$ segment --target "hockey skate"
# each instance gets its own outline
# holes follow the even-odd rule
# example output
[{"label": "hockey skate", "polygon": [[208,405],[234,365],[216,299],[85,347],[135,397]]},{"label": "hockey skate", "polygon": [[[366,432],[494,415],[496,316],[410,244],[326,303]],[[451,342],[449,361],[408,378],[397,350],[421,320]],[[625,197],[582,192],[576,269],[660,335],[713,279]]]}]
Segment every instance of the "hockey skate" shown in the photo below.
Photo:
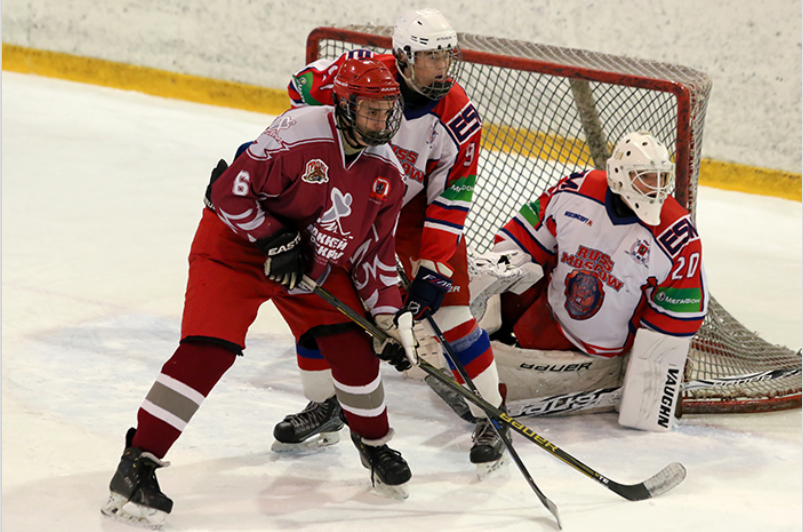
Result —
[{"label": "hockey skate", "polygon": [[360,435],[352,431],[351,436],[352,441],[359,451],[362,465],[371,471],[371,478],[374,489],[380,494],[384,496],[401,500],[407,499],[409,495],[407,484],[411,477],[411,472],[408,465],[399,452],[390,448],[387,444],[377,445],[367,444]]},{"label": "hockey skate", "polygon": [[276,440],[271,447],[274,452],[310,452],[320,448],[338,443],[340,439],[338,431],[345,425],[341,418],[342,410],[337,400],[334,396],[321,403],[311,402],[299,413],[286,416],[284,420],[275,425],[273,434]]},{"label": "hockey skate", "polygon": [[116,520],[137,526],[153,529],[160,529],[167,515],[172,511],[173,501],[161,492],[155,474],[156,468],[167,467],[170,463],[162,461],[153,454],[131,446],[136,429],[130,428],[126,436],[126,446],[117,469],[110,483],[110,497],[101,509],[102,514]]},{"label": "hockey skate", "polygon": [[[505,444],[491,424],[493,422],[486,418],[478,419],[478,421],[472,436],[473,445],[470,451],[470,461],[477,466],[477,476],[481,480],[507,463],[508,455],[505,448]],[[502,435],[509,440],[509,427],[496,421]]]}]

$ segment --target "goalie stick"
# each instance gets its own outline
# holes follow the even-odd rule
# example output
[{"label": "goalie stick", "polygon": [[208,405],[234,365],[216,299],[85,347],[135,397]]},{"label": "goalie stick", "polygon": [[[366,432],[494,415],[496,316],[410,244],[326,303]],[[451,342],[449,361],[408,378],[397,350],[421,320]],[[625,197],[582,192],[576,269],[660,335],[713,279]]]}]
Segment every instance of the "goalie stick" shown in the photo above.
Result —
[{"label": "goalie stick", "polygon": [[[637,484],[622,484],[609,479],[564,451],[529,428],[475,395],[422,359],[419,365],[421,369],[441,382],[457,393],[486,411],[490,415],[507,425],[527,439],[584,475],[604,486],[618,495],[630,501],[638,501],[656,497],[673,489],[685,479],[686,469],[681,463],[673,462],[651,477]],[[351,309],[330,293],[305,276],[302,280],[301,284],[322,298],[377,339],[384,341],[389,336],[365,318]]]},{"label": "goalie stick", "polygon": [[[621,397],[621,388],[603,388],[546,397],[515,401],[507,406],[511,417],[539,416],[558,415],[589,410],[602,406],[613,406],[618,403]],[[762,382],[799,375],[803,372],[800,367],[792,367],[772,370],[728,377],[697,380],[681,383],[682,391],[724,388],[751,382]]]},{"label": "goalie stick", "polygon": [[791,368],[781,368],[762,372],[718,378],[704,379],[691,381],[680,384],[683,391],[718,388],[747,383],[768,381],[798,375],[803,372],[803,368],[799,366]]}]

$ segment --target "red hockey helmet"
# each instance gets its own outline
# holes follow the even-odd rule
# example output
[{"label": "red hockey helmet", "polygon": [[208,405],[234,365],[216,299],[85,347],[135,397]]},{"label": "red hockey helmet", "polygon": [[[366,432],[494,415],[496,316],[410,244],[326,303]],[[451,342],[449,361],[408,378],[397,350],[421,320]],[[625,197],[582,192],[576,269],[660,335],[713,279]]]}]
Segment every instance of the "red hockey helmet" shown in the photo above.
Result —
[{"label": "red hockey helmet", "polygon": [[[401,125],[402,103],[400,88],[392,73],[381,62],[368,58],[359,59],[350,58],[343,63],[334,79],[334,100],[339,129],[344,130],[351,138],[349,142],[353,141],[367,145],[380,145],[388,142],[396,133]],[[388,102],[389,104],[379,104],[375,102]]]}]

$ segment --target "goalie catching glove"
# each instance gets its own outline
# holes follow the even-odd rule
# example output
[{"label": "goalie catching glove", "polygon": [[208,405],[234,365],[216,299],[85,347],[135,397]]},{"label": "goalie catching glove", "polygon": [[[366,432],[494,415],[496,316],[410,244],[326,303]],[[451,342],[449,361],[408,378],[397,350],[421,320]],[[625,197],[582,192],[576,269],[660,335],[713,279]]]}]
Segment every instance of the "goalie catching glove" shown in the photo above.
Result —
[{"label": "goalie catching glove", "polygon": [[[520,295],[542,278],[544,274],[542,266],[532,261],[530,255],[517,249],[503,251],[497,250],[488,252],[469,260],[470,281],[469,288],[471,301],[470,306],[472,314],[479,323],[485,317],[489,299],[504,292],[511,292]],[[501,325],[501,318],[497,309],[495,318],[488,319],[482,326],[487,330],[491,329],[498,330]]]},{"label": "goalie catching glove", "polygon": [[389,363],[398,371],[405,371],[418,364],[417,343],[413,330],[413,317],[410,312],[403,309],[393,315],[379,315],[375,317],[376,325],[389,336],[385,341],[381,341],[376,338],[373,339],[373,346],[377,357]]},{"label": "goalie catching glove", "polygon": [[256,244],[267,257],[264,266],[264,271],[267,278],[280,284],[291,290],[299,284],[305,272],[305,259],[301,244],[301,238],[298,230],[290,226],[285,226],[279,231],[268,237],[257,240]]},{"label": "goalie catching glove", "polygon": [[453,272],[447,265],[426,260],[421,260],[414,263],[414,272],[415,276],[408,290],[408,294],[402,309],[412,313],[414,320],[422,320],[427,311],[431,314],[437,313],[446,295],[452,287],[452,282],[450,278]]},{"label": "goalie catching glove", "polygon": [[479,293],[493,287],[491,293],[511,292],[520,295],[543,277],[543,268],[532,260],[529,255],[519,249],[502,251],[489,251],[474,259],[472,271],[473,276],[471,290],[472,294]]}]

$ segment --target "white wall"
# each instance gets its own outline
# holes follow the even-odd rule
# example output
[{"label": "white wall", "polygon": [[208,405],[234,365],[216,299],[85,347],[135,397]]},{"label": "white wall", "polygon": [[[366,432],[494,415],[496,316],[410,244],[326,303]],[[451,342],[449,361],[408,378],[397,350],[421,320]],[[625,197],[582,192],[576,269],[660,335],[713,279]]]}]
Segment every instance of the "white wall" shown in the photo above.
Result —
[{"label": "white wall", "polygon": [[390,26],[403,10],[428,6],[439,8],[459,31],[512,38],[682,64],[708,72],[714,81],[703,146],[704,157],[801,173],[801,0],[537,0],[431,1],[427,3],[397,2],[391,5],[375,0],[344,0],[326,7],[323,2],[304,0],[106,0],[5,0],[2,4],[2,39],[6,43],[100,58],[185,73],[278,88],[285,87],[290,73],[303,65],[305,40],[310,30],[323,25],[372,22]]}]

